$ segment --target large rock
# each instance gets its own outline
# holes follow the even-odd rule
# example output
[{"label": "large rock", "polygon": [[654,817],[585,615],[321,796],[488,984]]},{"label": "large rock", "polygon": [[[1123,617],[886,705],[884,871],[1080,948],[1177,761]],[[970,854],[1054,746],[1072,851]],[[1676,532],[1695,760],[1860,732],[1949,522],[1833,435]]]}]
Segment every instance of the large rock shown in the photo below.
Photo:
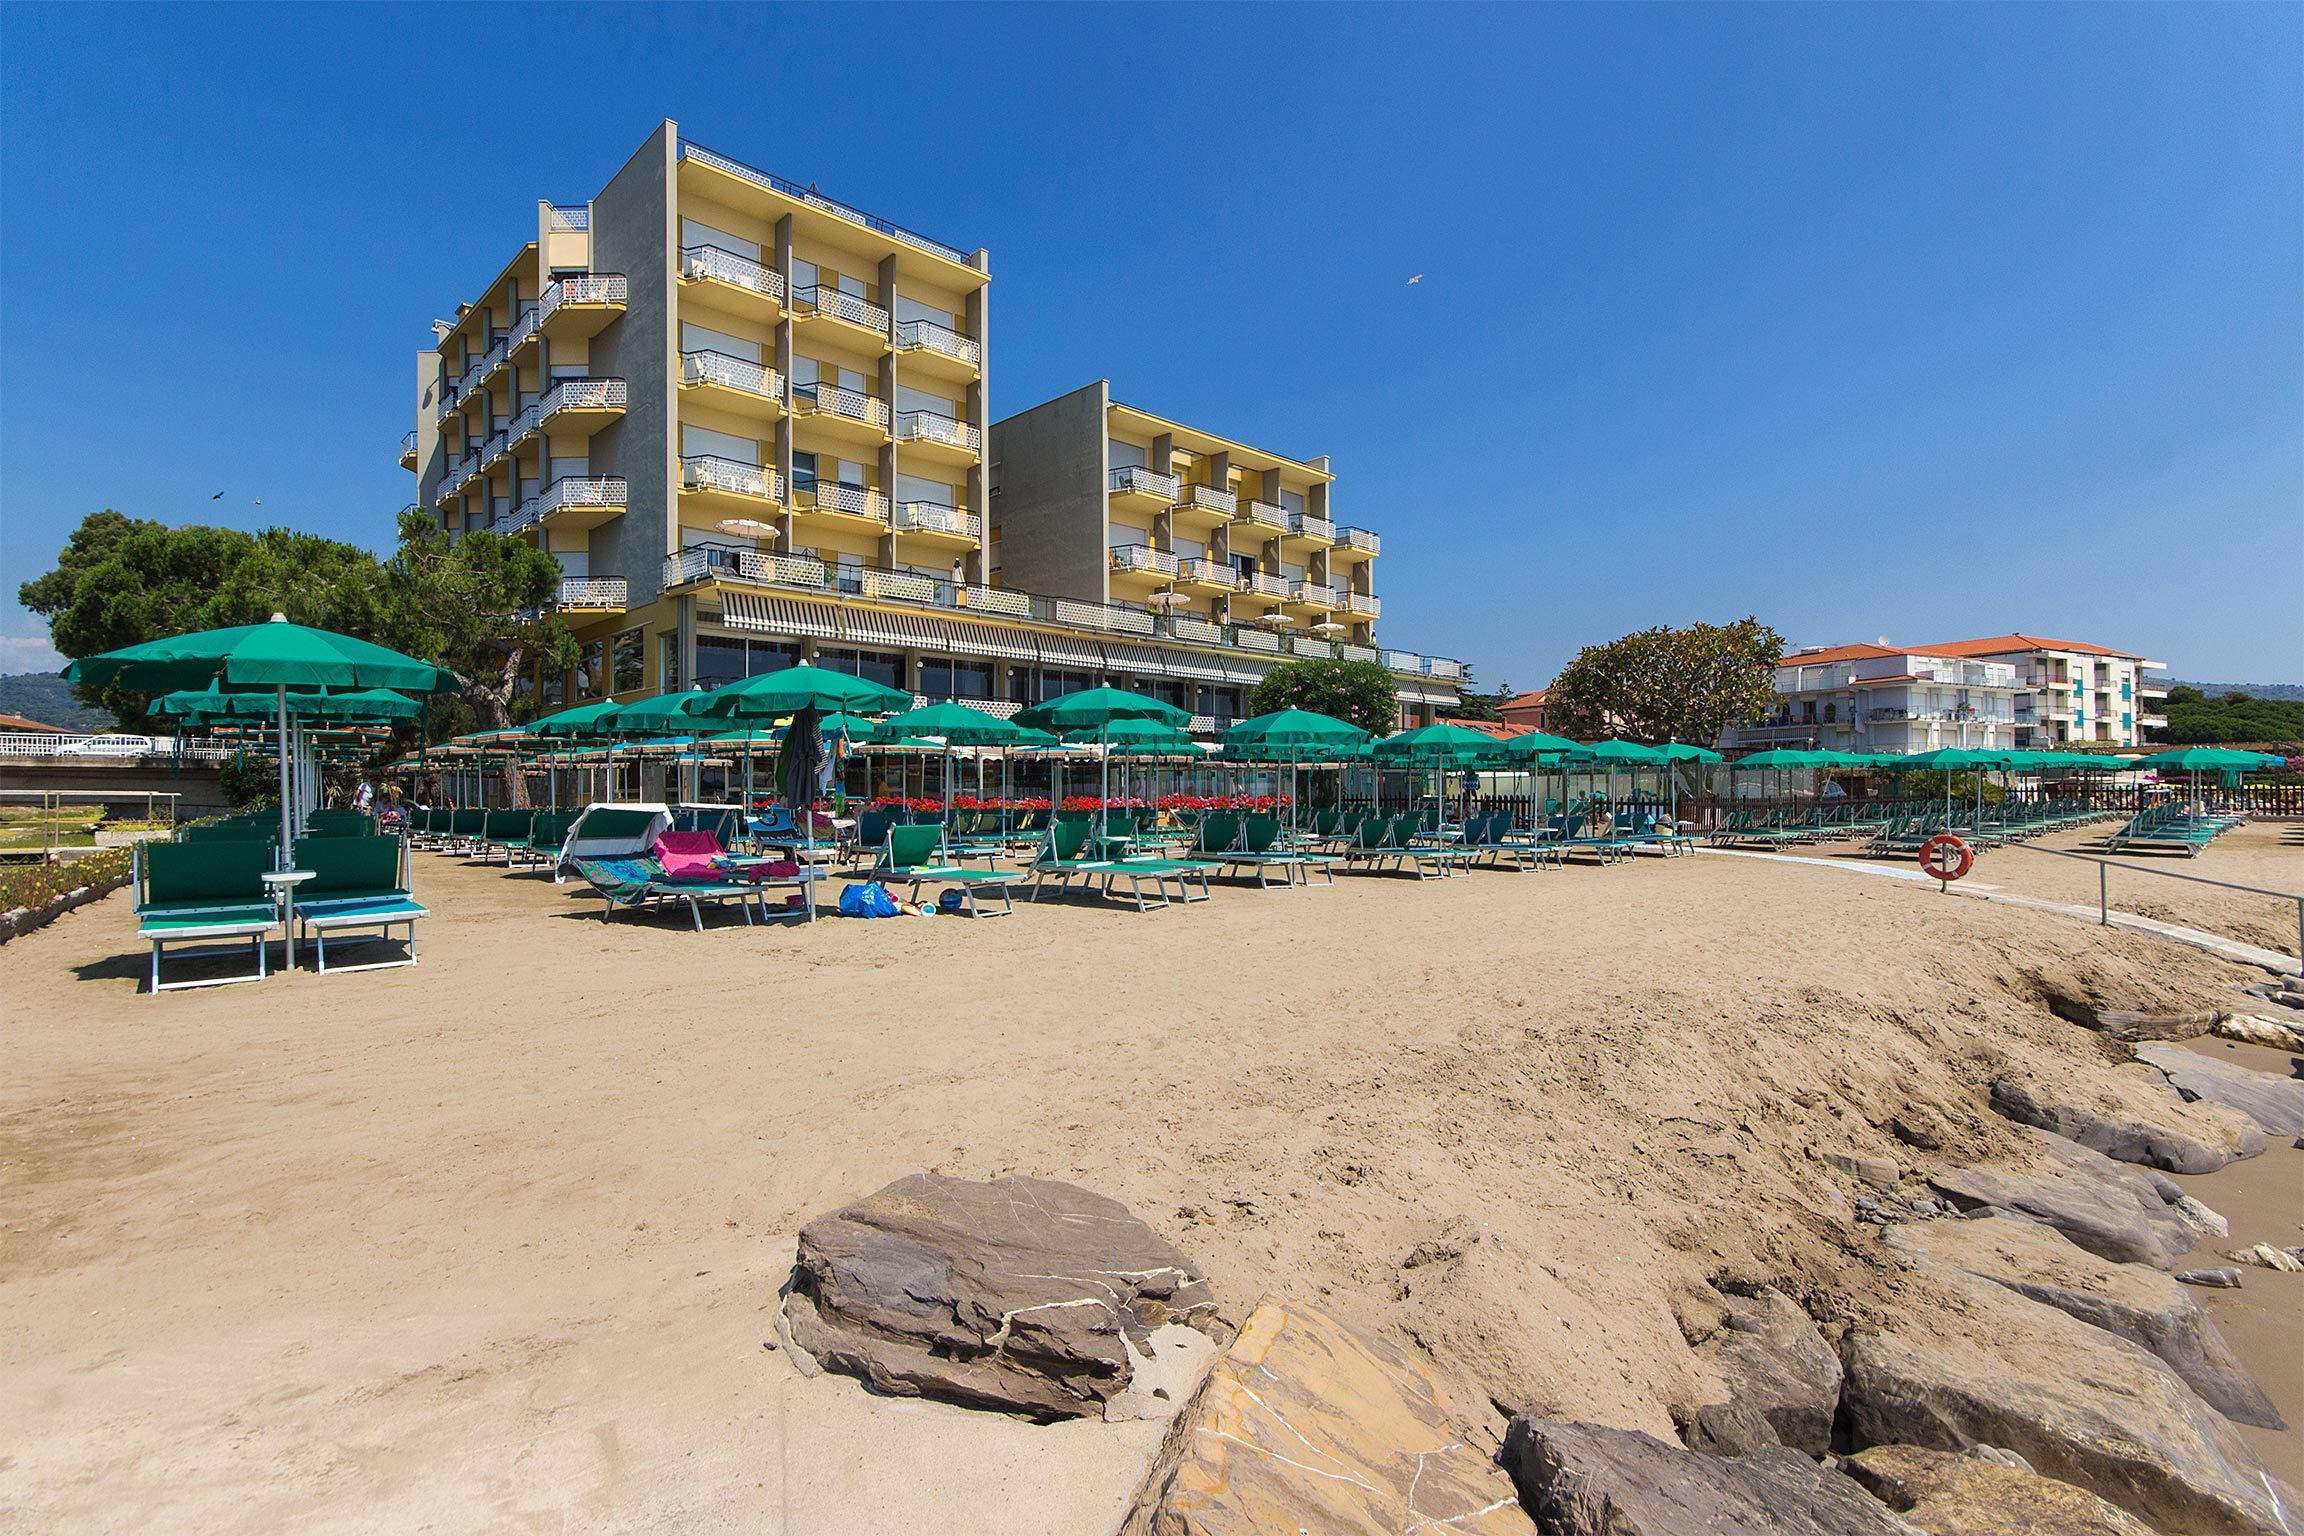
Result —
[{"label": "large rock", "polygon": [[1303,1532],[1349,1536],[1418,1530],[1492,1536],[1532,1536],[1531,1522],[1488,1458],[1461,1441],[1437,1385],[1404,1353],[1386,1340],[1357,1332],[1319,1311],[1267,1297],[1173,1423],[1122,1527],[1122,1536],[1251,1536]]},{"label": "large rock", "polygon": [[2044,1156],[2032,1169],[2018,1171],[1972,1166],[1932,1176],[1930,1182],[1945,1198],[1966,1209],[1990,1206],[2017,1211],[2057,1229],[2081,1247],[2117,1262],[2138,1262],[2169,1269],[2194,1246],[2193,1232],[2173,1210],[2154,1179],[2056,1135],[2035,1130],[2033,1134]]},{"label": "large rock", "polygon": [[2155,1536],[2149,1527],[2085,1489],[1976,1456],[1899,1445],[1871,1448],[1842,1462],[1842,1470],[1910,1523],[1933,1536]]},{"label": "large rock", "polygon": [[2229,1423],[2210,1408],[2160,1360],[2134,1344],[1992,1283],[1929,1262],[1917,1278],[1944,1292],[1942,1306],[1910,1313],[1891,1326],[1854,1328],[1844,1338],[1842,1416],[1853,1447],[1906,1444],[1952,1452],[1981,1445],[2009,1448],[2047,1476],[2084,1487],[2157,1528],[2190,1536],[2284,1536],[2262,1465]]},{"label": "large rock", "polygon": [[2157,1356],[2212,1406],[2233,1420],[2266,1428],[2285,1429],[2284,1420],[2193,1296],[2174,1277],[2143,1266],[2113,1263],[2086,1252],[2048,1228],[2014,1217],[1912,1224],[1888,1231],[1888,1246],[1909,1256],[1934,1260],[1994,1282],[2136,1344]]},{"label": "large rock", "polygon": [[1682,1433],[1691,1449],[1732,1456],[1780,1443],[1819,1457],[1827,1452],[1842,1376],[1840,1361],[1804,1311],[1779,1291],[1764,1288],[1751,1296],[1726,1296],[1726,1325],[1696,1346],[1696,1354],[1728,1385],[1729,1401],[1702,1406],[1691,1415]]},{"label": "large rock", "polygon": [[2230,1139],[2211,1142],[2181,1129],[2153,1123],[2119,1118],[2077,1104],[2047,1101],[2022,1084],[2002,1079],[1991,1086],[1992,1109],[2013,1121],[2060,1135],[2117,1161],[2146,1165],[2174,1173],[2201,1174],[2217,1171],[2233,1160],[2262,1154],[2266,1145],[2263,1134],[2252,1126],[2235,1128]]},{"label": "large rock", "polygon": [[1116,1202],[1069,1184],[1015,1176],[982,1184],[917,1173],[804,1226],[783,1310],[789,1339],[809,1356],[890,1394],[927,1396],[1046,1419],[1094,1414],[1129,1387],[1132,1349],[1143,1354],[1152,1330],[1171,1322],[1199,1325],[1213,1314],[1209,1289],[1196,1266]]},{"label": "large rock", "polygon": [[2160,1070],[2170,1086],[2186,1101],[2204,1100],[2241,1111],[2271,1135],[2291,1136],[2304,1132],[2304,1078],[2278,1076],[2174,1046],[2151,1046],[2138,1050],[2138,1056]]},{"label": "large rock", "polygon": [[1520,1416],[1511,1422],[1499,1457],[1544,1536],[1838,1536],[1916,1536],[1916,1530],[1840,1473],[1782,1445],[1735,1457],[1705,1456],[1633,1431]]}]

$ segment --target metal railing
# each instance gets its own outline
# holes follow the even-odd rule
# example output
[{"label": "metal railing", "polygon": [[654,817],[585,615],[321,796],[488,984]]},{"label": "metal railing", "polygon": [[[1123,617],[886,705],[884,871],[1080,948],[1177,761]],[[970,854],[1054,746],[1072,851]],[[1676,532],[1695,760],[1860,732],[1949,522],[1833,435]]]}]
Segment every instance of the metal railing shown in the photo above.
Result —
[{"label": "metal railing", "polygon": [[780,402],[783,395],[783,378],[777,371],[757,362],[714,350],[703,349],[681,353],[680,383],[685,386],[717,386]]},{"label": "metal railing", "polygon": [[1286,578],[1259,572],[1245,574],[1241,583],[1241,590],[1255,595],[1284,600],[1289,597],[1291,584]]},{"label": "metal railing", "polygon": [[978,428],[939,413],[924,410],[902,412],[897,418],[897,436],[900,441],[917,442],[932,442],[974,453],[981,452],[981,435]]},{"label": "metal railing", "polygon": [[1348,612],[1373,619],[1381,616],[1381,601],[1372,594],[1356,593],[1341,589],[1341,606]]},{"label": "metal railing", "polygon": [[795,289],[792,294],[795,310],[798,314],[830,317],[884,335],[889,334],[890,318],[888,310],[830,285],[819,283]]},{"label": "metal railing", "polygon": [[1327,608],[1342,607],[1342,592],[1328,583],[1308,580],[1294,580],[1289,583],[1289,600],[1300,605]]},{"label": "metal railing", "polygon": [[814,413],[837,416],[871,425],[885,431],[890,424],[890,410],[886,400],[829,383],[795,384],[793,391],[795,401],[805,405]]},{"label": "metal railing", "polygon": [[534,406],[541,420],[565,410],[578,409],[625,409],[629,391],[626,381],[620,378],[588,378],[584,379],[565,379],[555,384]]},{"label": "metal railing", "polygon": [[896,532],[944,534],[981,539],[981,515],[948,505],[923,501],[898,502],[894,510],[893,527]]},{"label": "metal railing", "polygon": [[564,609],[584,608],[621,610],[627,606],[627,580],[622,577],[563,577],[558,585],[557,606]]},{"label": "metal railing", "polygon": [[560,278],[548,285],[540,295],[537,307],[539,324],[546,322],[561,308],[573,305],[598,306],[623,306],[628,300],[628,281],[622,274],[590,274]]},{"label": "metal railing", "polygon": [[2093,863],[2099,868],[2099,918],[2101,926],[2109,926],[2109,870],[2115,867],[2127,872],[2177,880],[2274,898],[2297,906],[2299,970],[2304,973],[2304,896],[2296,893],[2223,881],[2130,863],[2114,859],[2011,840],[2005,846]]},{"label": "metal railing", "polygon": [[829,214],[963,266],[973,266],[969,257],[955,248],[825,196],[813,190],[710,151],[683,138],[678,145],[679,156],[746,180]]},{"label": "metal railing", "polygon": [[1177,573],[1180,579],[1236,591],[1241,588],[1240,573],[1232,566],[1222,561],[1203,557],[1185,557],[1178,562]]},{"label": "metal railing", "polygon": [[795,508],[866,518],[885,525],[890,521],[890,503],[885,493],[864,487],[818,480],[811,484],[797,486],[794,498]]},{"label": "metal railing", "polygon": [[1186,509],[1202,509],[1222,513],[1228,517],[1237,511],[1237,498],[1230,491],[1220,491],[1204,486],[1184,485],[1179,487],[1174,502],[1175,507]]},{"label": "metal railing", "polygon": [[712,245],[704,244],[682,248],[681,276],[688,280],[712,281],[744,289],[780,302],[784,298],[786,284],[782,274],[755,259]]},{"label": "metal railing", "polygon": [[1290,535],[1324,542],[1332,542],[1337,528],[1331,519],[1300,511],[1287,513],[1286,529]]},{"label": "metal railing", "polygon": [[1162,619],[1159,626],[1159,632],[1178,640],[1209,645],[1221,645],[1224,641],[1224,629],[1220,624],[1201,618],[1183,615],[1169,615]]},{"label": "metal railing", "polygon": [[1242,628],[1234,628],[1231,642],[1240,649],[1277,655],[1280,649],[1279,637],[1267,631]]},{"label": "metal railing", "polygon": [[417,433],[412,430],[402,436],[400,444],[400,456],[405,459],[415,455],[417,443]]},{"label": "metal railing", "polygon": [[952,358],[973,367],[981,366],[981,347],[977,341],[936,322],[916,319],[899,322],[896,332],[896,347],[902,351],[928,351]]},{"label": "metal railing", "polygon": [[546,205],[550,228],[570,232],[587,232],[590,228],[590,206],[560,205]]},{"label": "metal railing", "polygon": [[1337,529],[1335,537],[1337,544],[1348,550],[1365,553],[1372,556],[1380,554],[1380,540],[1378,535],[1371,531],[1355,527],[1345,526]]},{"label": "metal railing", "polygon": [[499,531],[517,533],[540,522],[556,512],[572,508],[620,507],[626,504],[628,492],[627,481],[621,476],[579,477],[561,477],[536,495],[529,498],[499,523]]},{"label": "metal railing", "polygon": [[778,502],[783,500],[782,477],[775,471],[712,455],[695,455],[681,458],[681,486],[682,490],[740,495]]},{"label": "metal railing", "polygon": [[1173,577],[1178,574],[1178,559],[1173,553],[1148,546],[1132,545],[1111,546],[1108,553],[1112,570],[1146,572]]},{"label": "metal railing", "polygon": [[1179,482],[1177,476],[1154,472],[1143,466],[1123,466],[1109,470],[1109,488],[1110,492],[1153,495],[1173,502],[1179,493]]},{"label": "metal railing", "polygon": [[1251,499],[1238,505],[1235,515],[1237,521],[1285,532],[1289,525],[1289,515],[1285,508],[1273,503]]},{"label": "metal railing", "polygon": [[1328,640],[1302,636],[1290,636],[1287,641],[1287,649],[1294,656],[1313,659],[1335,659],[1336,647]]}]

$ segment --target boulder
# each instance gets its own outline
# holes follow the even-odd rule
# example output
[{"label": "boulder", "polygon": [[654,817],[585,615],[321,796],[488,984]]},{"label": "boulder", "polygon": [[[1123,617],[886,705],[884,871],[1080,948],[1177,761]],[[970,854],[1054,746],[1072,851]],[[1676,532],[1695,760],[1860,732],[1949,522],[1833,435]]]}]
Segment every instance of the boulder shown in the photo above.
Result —
[{"label": "boulder", "polygon": [[1582,1423],[1565,1423],[1523,1415],[1511,1420],[1499,1457],[1543,1536],[1834,1536],[1917,1536],[1916,1529],[1869,1496],[1850,1478],[1782,1445],[1731,1458],[1698,1454],[1641,1433]]},{"label": "boulder", "polygon": [[2180,1129],[2152,1123],[2116,1118],[2077,1104],[2045,1101],[2024,1085],[2003,1079],[1992,1084],[1990,1099],[1992,1108],[2010,1120],[2057,1134],[2117,1161],[2146,1165],[2175,1173],[2202,1174],[2219,1170],[2237,1157],[2252,1157],[2266,1150],[2263,1134],[2251,1126],[2237,1130],[2231,1144],[2211,1143]]},{"label": "boulder", "polygon": [[1842,1469],[1883,1503],[1930,1536],[2155,1536],[2147,1526],[2086,1490],[1987,1457],[1902,1446],[1872,1447],[1842,1462]]},{"label": "boulder", "polygon": [[1314,1309],[1267,1296],[1173,1422],[1121,1528],[1121,1536],[1244,1536],[1303,1531],[1351,1536],[1419,1530],[1490,1536],[1534,1536],[1510,1485],[1485,1456],[1462,1441],[1438,1386],[1400,1348],[1380,1338],[1361,1333]]},{"label": "boulder", "polygon": [[1893,1189],[1903,1176],[1899,1165],[1891,1159],[1839,1151],[1826,1151],[1819,1154],[1827,1165],[1878,1189]]},{"label": "boulder", "polygon": [[1068,1184],[1016,1176],[984,1184],[917,1173],[805,1225],[799,1237],[797,1265],[785,1293],[783,1319],[790,1342],[825,1367],[858,1376],[877,1391],[1002,1410],[1044,1420],[1096,1414],[1130,1387],[1134,1355],[1146,1354],[1152,1331],[1168,1323],[1198,1325],[1212,1321],[1213,1300],[1198,1268],[1115,1201]]},{"label": "boulder", "polygon": [[2276,1075],[2173,1046],[2147,1046],[2137,1054],[2159,1070],[2173,1090],[2186,1101],[2204,1100],[2242,1111],[2269,1135],[2290,1136],[2304,1132],[2304,1079]]},{"label": "boulder", "polygon": [[1765,1287],[1752,1296],[1728,1295],[1726,1325],[1696,1346],[1696,1353],[1729,1387],[1729,1401],[1697,1408],[1683,1428],[1683,1437],[1691,1449],[1732,1456],[1779,1443],[1818,1457],[1827,1453],[1842,1375],[1839,1359],[1805,1312],[1780,1292]]},{"label": "boulder", "polygon": [[2145,1175],[2054,1134],[2033,1130],[2044,1159],[2022,1172],[1973,1165],[1930,1177],[1930,1183],[1948,1199],[1967,1211],[1987,1206],[2016,1211],[2057,1229],[2083,1248],[2117,1262],[2139,1262],[2169,1269],[2195,1245],[2192,1230],[2169,1206],[2160,1185]]},{"label": "boulder", "polygon": [[2219,1037],[2288,1052],[2304,1053],[2304,1026],[2288,1021],[2252,1015],[2233,1015],[2220,1020],[2212,1032]]},{"label": "boulder", "polygon": [[2280,1413],[2244,1367],[2207,1313],[2175,1277],[2142,1266],[2112,1263],[2084,1251],[2049,1228],[2013,1217],[1930,1223],[1892,1230],[1886,1238],[1891,1249],[1908,1256],[1933,1260],[1993,1282],[2143,1347],[2165,1363],[2211,1406],[2236,1421],[2271,1429],[2286,1428]]},{"label": "boulder", "polygon": [[1892,1324],[1854,1328],[1841,1341],[1845,1375],[1841,1411],[1851,1446],[1908,1445],[1955,1452],[1978,1444],[2010,1448],[2047,1477],[2084,1487],[2158,1529],[2196,1536],[2285,1536],[2262,1464],[2230,1423],[2210,1408],[2160,1359],[2132,1343],[2010,1290],[1935,1263],[1924,1263],[1917,1279],[1943,1290],[1945,1305],[1908,1313]]}]

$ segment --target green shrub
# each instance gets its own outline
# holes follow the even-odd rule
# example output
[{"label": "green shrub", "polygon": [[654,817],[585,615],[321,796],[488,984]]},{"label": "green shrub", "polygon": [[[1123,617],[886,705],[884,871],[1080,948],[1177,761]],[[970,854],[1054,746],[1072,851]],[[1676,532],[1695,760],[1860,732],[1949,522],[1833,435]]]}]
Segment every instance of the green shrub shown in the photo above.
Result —
[{"label": "green shrub", "polygon": [[0,911],[42,907],[58,896],[86,886],[101,886],[126,875],[131,868],[133,849],[115,847],[69,862],[0,866]]}]

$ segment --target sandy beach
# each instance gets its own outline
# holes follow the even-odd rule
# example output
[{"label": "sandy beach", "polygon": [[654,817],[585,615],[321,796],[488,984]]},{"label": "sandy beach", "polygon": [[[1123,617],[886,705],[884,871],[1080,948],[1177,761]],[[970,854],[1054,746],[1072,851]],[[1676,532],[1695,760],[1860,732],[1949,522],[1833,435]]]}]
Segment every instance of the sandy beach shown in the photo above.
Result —
[{"label": "sandy beach", "polygon": [[[1677,1320],[1714,1276],[1765,1279],[1853,1321],[1904,1290],[1821,1154],[1895,1157],[1910,1172],[2028,1154],[2021,1132],[1984,1107],[1995,1075],[2084,1084],[2097,1102],[2208,1126],[2210,1112],[2170,1102],[2116,1046],[2047,1012],[2050,993],[2155,1011],[2232,1005],[2246,968],[2148,937],[1826,869],[1720,856],[1430,882],[1354,877],[1305,892],[1220,888],[1214,902],[1147,915],[1052,901],[993,922],[946,918],[750,929],[603,922],[581,889],[419,854],[415,888],[432,909],[417,968],[144,998],[124,898],[98,903],[0,951],[9,1074],[1,1087],[0,1298],[12,1323],[0,1352],[0,1511],[23,1528],[85,1531],[868,1530],[1106,1531],[1117,1519],[1159,1426],[1022,1423],[867,1395],[844,1377],[803,1380],[766,1340],[799,1225],[910,1171],[1063,1178],[1117,1198],[1206,1267],[1229,1319],[1278,1290],[1404,1344],[1444,1382],[1476,1442],[1518,1408],[1673,1434],[1673,1413],[1715,1393]],[[2301,1426],[2302,1277],[2250,1271],[2243,1291],[2207,1295],[2260,1380]],[[2245,1240],[2299,1241],[2304,1155],[2286,1147],[2196,1182]],[[2186,871],[2304,888],[2304,852],[2257,826]],[[2059,898],[2060,860],[2002,852],[1977,877]],[[2249,1436],[2276,1473],[2304,1484],[2295,1430]],[[1884,1129],[1900,1113],[1941,1124],[1942,1150],[1918,1153]]]}]

